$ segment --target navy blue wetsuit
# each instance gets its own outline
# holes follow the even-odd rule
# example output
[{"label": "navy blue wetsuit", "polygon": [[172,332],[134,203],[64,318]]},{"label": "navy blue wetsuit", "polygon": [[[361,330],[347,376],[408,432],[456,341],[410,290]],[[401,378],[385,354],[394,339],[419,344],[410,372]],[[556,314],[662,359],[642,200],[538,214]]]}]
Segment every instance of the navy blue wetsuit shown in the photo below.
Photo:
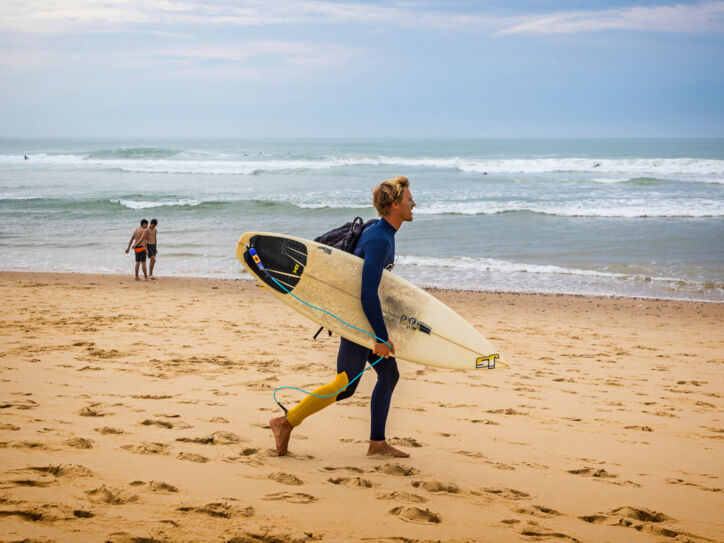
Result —
[{"label": "navy blue wetsuit", "polygon": [[[361,299],[364,312],[375,334],[385,341],[389,339],[384,321],[378,294],[378,289],[383,270],[394,262],[395,248],[395,228],[382,218],[366,229],[360,238],[354,254],[364,259],[362,278]],[[394,356],[380,361],[374,367],[378,379],[371,398],[371,432],[370,439],[377,441],[385,440],[385,427],[392,394],[400,375]],[[369,349],[342,338],[340,344],[337,361],[337,374],[345,372],[350,381],[364,369],[367,362],[374,363],[379,357]],[[340,401],[353,395],[359,383],[358,379],[337,396],[336,400]]]}]

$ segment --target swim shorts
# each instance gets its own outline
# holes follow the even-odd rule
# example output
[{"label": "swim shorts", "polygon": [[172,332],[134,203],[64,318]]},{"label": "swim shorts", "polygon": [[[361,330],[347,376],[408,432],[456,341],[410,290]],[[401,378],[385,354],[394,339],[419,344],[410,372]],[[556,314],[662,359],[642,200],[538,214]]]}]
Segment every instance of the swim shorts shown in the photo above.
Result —
[{"label": "swim shorts", "polygon": [[157,252],[156,244],[152,244],[148,243],[146,247],[147,249],[148,256],[149,258],[154,257],[156,256]]},{"label": "swim shorts", "polygon": [[145,262],[146,260],[146,248],[144,247],[136,247],[135,249],[134,247],[135,257],[135,261],[138,262]]}]

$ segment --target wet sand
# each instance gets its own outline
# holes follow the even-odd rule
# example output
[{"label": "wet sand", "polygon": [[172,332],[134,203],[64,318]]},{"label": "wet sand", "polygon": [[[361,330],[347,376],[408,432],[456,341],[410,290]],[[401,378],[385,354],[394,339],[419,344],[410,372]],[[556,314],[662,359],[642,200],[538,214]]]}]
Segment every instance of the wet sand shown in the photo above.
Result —
[{"label": "wet sand", "polygon": [[[281,412],[270,396],[276,386],[289,385],[310,389],[333,379],[337,337],[311,339],[317,327],[247,281],[173,278],[137,283],[130,276],[18,273],[0,272],[2,298],[0,368],[0,541],[194,541],[265,542],[349,541],[385,542],[460,541],[724,541],[724,304],[633,299],[430,291],[478,327],[499,348],[509,368],[460,372],[428,368],[402,361],[388,426],[390,442],[412,454],[408,460],[366,456],[372,375],[365,375],[356,395],[310,418],[293,433],[289,456],[277,457],[267,420]],[[280,396],[289,407],[302,396],[286,390]]]}]

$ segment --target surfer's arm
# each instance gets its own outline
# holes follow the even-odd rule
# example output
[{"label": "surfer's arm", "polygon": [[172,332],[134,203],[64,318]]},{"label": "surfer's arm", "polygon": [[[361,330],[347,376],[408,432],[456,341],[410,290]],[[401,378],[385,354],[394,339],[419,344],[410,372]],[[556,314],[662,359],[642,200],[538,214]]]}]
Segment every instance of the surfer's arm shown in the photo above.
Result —
[{"label": "surfer's arm", "polygon": [[361,299],[363,310],[376,336],[386,342],[389,340],[387,330],[384,322],[378,290],[385,264],[385,259],[390,249],[389,243],[384,240],[376,240],[368,245],[365,250],[362,278]]}]

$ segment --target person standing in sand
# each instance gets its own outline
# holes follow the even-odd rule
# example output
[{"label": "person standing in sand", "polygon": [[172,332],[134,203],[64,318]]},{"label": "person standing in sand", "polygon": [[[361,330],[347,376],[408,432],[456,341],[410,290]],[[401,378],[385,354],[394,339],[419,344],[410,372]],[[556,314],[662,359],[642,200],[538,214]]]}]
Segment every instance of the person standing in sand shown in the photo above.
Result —
[{"label": "person standing in sand", "polygon": [[153,275],[154,268],[156,260],[157,250],[157,221],[155,218],[151,220],[146,232],[146,248],[149,260],[149,279],[153,280],[157,279]]},{"label": "person standing in sand", "polygon": [[[404,222],[412,221],[415,204],[409,189],[409,180],[404,177],[397,177],[379,184],[373,191],[373,204],[381,218],[366,229],[361,236],[354,254],[364,259],[362,275],[361,301],[364,312],[376,336],[384,341],[377,341],[372,350],[341,337],[337,360],[337,375],[333,381],[316,389],[313,395],[308,396],[283,416],[270,419],[270,425],[275,438],[277,451],[280,456],[286,454],[292,431],[307,417],[338,401],[352,397],[360,380],[349,384],[364,368],[367,363],[373,364],[380,356],[384,359],[373,366],[377,374],[377,382],[371,398],[371,432],[367,455],[382,454],[398,457],[410,457],[386,442],[385,428],[392,395],[399,376],[393,343],[389,339],[382,312],[378,292],[383,270],[393,264],[395,252],[394,235]],[[344,388],[339,394],[324,398],[316,396],[327,396]]]},{"label": "person standing in sand", "polygon": [[140,281],[139,274],[139,266],[142,266],[145,280],[148,280],[146,264],[146,241],[148,222],[146,219],[142,219],[139,226],[133,233],[126,250],[124,251],[128,254],[132,244],[135,252],[135,279]]}]

